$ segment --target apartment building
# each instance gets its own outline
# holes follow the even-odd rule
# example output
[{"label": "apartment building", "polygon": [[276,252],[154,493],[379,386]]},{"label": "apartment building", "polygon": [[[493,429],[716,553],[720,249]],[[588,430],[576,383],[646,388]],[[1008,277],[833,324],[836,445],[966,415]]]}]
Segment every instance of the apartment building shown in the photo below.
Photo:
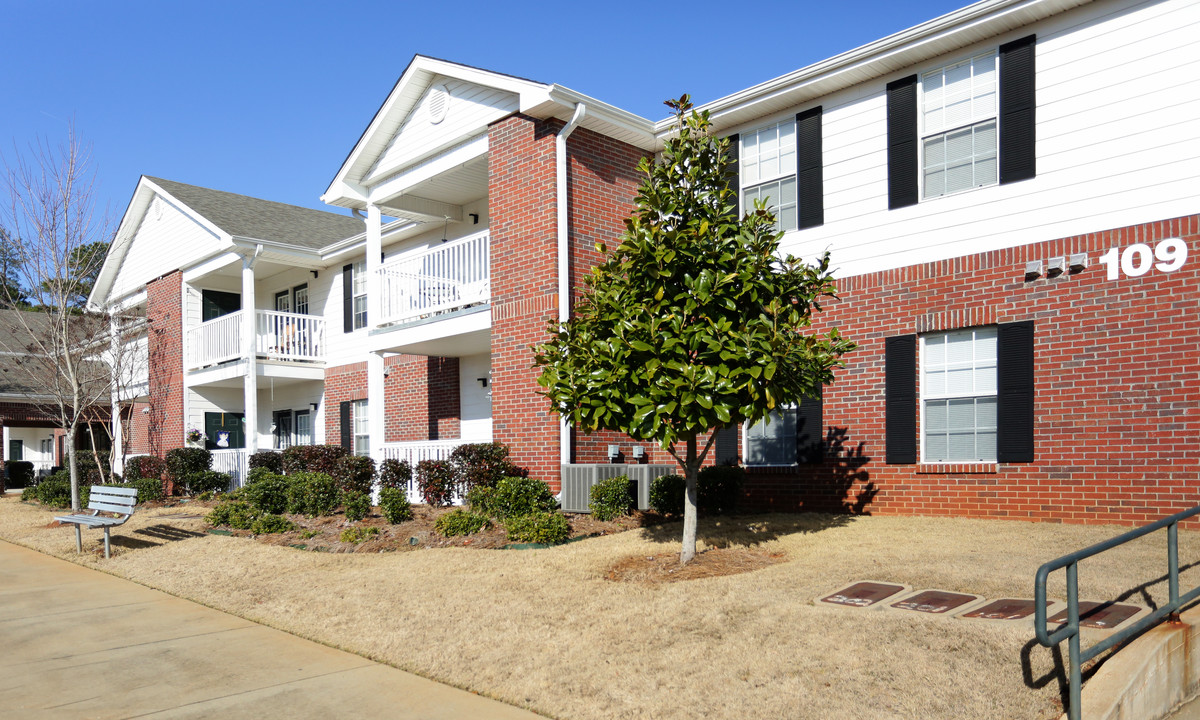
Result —
[{"label": "apartment building", "polygon": [[[778,213],[783,250],[805,258],[830,250],[841,294],[815,321],[818,331],[834,326],[860,345],[819,400],[781,411],[773,422],[722,430],[719,457],[749,467],[748,501],[753,507],[960,515],[1087,522],[1136,522],[1196,504],[1200,453],[1200,333],[1196,253],[1200,226],[1200,5],[1190,0],[987,0],[702,106],[736,154],[741,202],[767,197]],[[568,316],[584,275],[598,260],[594,244],[620,234],[639,180],[637,162],[662,148],[671,120],[652,121],[562,87],[418,55],[389,93],[321,197],[336,215],[143,177],[91,302],[115,312],[145,307],[151,363],[146,451],[182,444],[185,426],[200,428],[232,469],[253,449],[330,441],[376,457],[441,458],[459,443],[494,439],[512,446],[516,460],[557,490],[563,465],[608,463],[611,445],[629,460],[640,445],[644,463],[670,463],[666,452],[612,433],[582,434],[560,423],[537,392],[529,347],[542,339],[548,322]]]}]

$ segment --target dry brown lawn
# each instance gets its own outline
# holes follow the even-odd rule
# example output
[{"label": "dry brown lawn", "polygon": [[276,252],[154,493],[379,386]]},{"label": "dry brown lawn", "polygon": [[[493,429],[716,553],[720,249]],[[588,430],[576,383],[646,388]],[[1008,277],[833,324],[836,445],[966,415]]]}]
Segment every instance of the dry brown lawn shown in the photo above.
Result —
[{"label": "dry brown lawn", "polygon": [[[1032,597],[1034,571],[1046,559],[1118,534],[1124,528],[955,519],[786,515],[739,517],[701,522],[701,539],[708,548],[750,548],[737,556],[755,567],[739,574],[655,582],[644,559],[675,552],[679,524],[624,532],[549,549],[526,551],[447,548],[373,554],[316,553],[205,533],[203,521],[164,517],[187,509],[167,508],[140,513],[113,534],[116,554],[110,561],[95,553],[101,533],[85,534],[92,552],[75,556],[73,528],[48,527],[52,512],[9,496],[0,501],[0,537],[112,573],[247,618],[558,718],[585,720],[616,718],[1050,718],[1059,713],[1059,685],[1050,653],[1032,641],[1032,628],[921,615],[818,606],[812,600],[854,580],[871,579],[999,597]],[[1144,586],[1164,572],[1165,538],[1159,533],[1081,568],[1084,597],[1148,602],[1165,595],[1165,583]],[[1186,588],[1199,584],[1200,534],[1179,533]],[[1061,575],[1051,594],[1062,597]]]}]

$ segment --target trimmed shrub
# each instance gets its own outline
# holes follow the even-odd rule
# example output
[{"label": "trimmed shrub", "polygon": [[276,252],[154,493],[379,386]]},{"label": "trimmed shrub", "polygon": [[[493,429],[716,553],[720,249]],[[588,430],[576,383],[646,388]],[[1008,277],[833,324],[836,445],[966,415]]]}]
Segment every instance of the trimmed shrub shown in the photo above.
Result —
[{"label": "trimmed shrub", "polygon": [[600,481],[590,489],[590,498],[589,507],[594,518],[601,521],[609,521],[617,517],[629,515],[631,511],[636,505],[636,485],[628,476],[622,475]]},{"label": "trimmed shrub", "polygon": [[504,523],[509,539],[515,542],[520,542],[544,544],[557,544],[563,542],[569,538],[571,530],[568,520],[561,512],[536,512],[506,519]]},{"label": "trimmed shrub", "polygon": [[480,486],[493,487],[504,477],[527,477],[528,471],[512,463],[509,459],[510,449],[502,443],[478,443],[461,445],[452,452],[449,459],[454,468],[457,481],[463,492],[469,492],[472,488]]},{"label": "trimmed shrub", "polygon": [[435,522],[435,528],[438,533],[445,537],[468,535],[478,532],[490,525],[488,518],[462,509],[457,509],[439,517]]},{"label": "trimmed shrub", "polygon": [[275,451],[266,450],[253,453],[248,460],[248,469],[252,470],[260,468],[264,468],[275,474],[281,474],[283,467],[283,459],[281,454]]},{"label": "trimmed shrub", "polygon": [[337,460],[347,454],[346,449],[339,445],[298,445],[285,449],[282,454],[283,473],[290,474],[301,472],[315,472],[333,475]]},{"label": "trimmed shrub", "polygon": [[406,492],[402,489],[390,487],[385,487],[380,490],[380,508],[383,515],[390,524],[394,524],[413,519],[413,513]]},{"label": "trimmed shrub", "polygon": [[4,484],[9,489],[14,489],[25,488],[33,484],[35,476],[33,463],[28,461],[5,461],[4,465],[5,473],[7,479]]},{"label": "trimmed shrub", "polygon": [[162,481],[156,478],[137,478],[130,481],[127,477],[127,481],[122,485],[125,487],[133,487],[138,489],[137,500],[139,504],[162,499],[164,496]]},{"label": "trimmed shrub", "polygon": [[125,464],[125,475],[127,480],[135,480],[141,478],[148,478],[161,481],[166,469],[165,461],[159,457],[146,455],[130,458]]},{"label": "trimmed shrub", "polygon": [[237,529],[251,529],[254,522],[262,514],[248,503],[240,500],[231,500],[218,503],[205,519],[212,526],[222,525]]},{"label": "trimmed shrub", "polygon": [[526,515],[537,512],[551,512],[558,509],[558,504],[547,484],[534,478],[508,477],[500,480],[490,498],[491,511],[490,515],[502,519]]},{"label": "trimmed shrub", "polygon": [[342,531],[339,537],[340,541],[349,543],[358,544],[374,538],[378,536],[380,531],[378,527],[371,526],[367,527],[357,526],[359,527],[348,528]]},{"label": "trimmed shrub", "polygon": [[[59,473],[41,481],[36,487],[36,498],[41,504],[52,507],[61,508],[71,507],[71,488],[69,474]],[[81,502],[81,508],[86,508],[86,500],[84,494],[85,486],[81,484],[80,488]]]},{"label": "trimmed shrub", "polygon": [[342,490],[340,498],[344,509],[344,513],[347,519],[353,522],[359,522],[368,515],[370,510],[370,496],[366,492],[362,492],[350,490]]},{"label": "trimmed shrub", "polygon": [[242,490],[242,494],[248,502],[265,514],[281,514],[288,511],[288,495],[290,483],[288,478],[271,472],[265,468],[259,467],[249,472],[249,476],[246,484]]},{"label": "trimmed shrub", "polygon": [[697,483],[698,501],[699,509],[709,514],[723,514],[732,513],[736,508],[741,498],[745,475],[744,467],[719,465],[702,468],[698,474]]},{"label": "trimmed shrub", "polygon": [[468,491],[466,498],[466,502],[473,512],[489,517],[493,517],[497,516],[496,507],[496,488],[479,485]]},{"label": "trimmed shrub", "polygon": [[188,494],[197,495],[208,492],[224,492],[230,489],[232,479],[230,474],[209,470],[184,475],[184,482]]},{"label": "trimmed shrub", "polygon": [[289,477],[288,500],[288,512],[306,515],[312,517],[327,515],[332,515],[338,504],[338,491],[336,483],[331,476],[323,473],[311,472],[299,472]]},{"label": "trimmed shrub", "polygon": [[448,461],[424,460],[417,463],[416,474],[418,489],[426,503],[432,506],[447,506],[451,504],[456,488],[456,480],[453,466]]},{"label": "trimmed shrub", "polygon": [[375,461],[370,457],[354,455],[347,455],[338,459],[335,464],[335,469],[332,475],[338,483],[339,489],[346,491],[364,493],[370,493],[372,488],[375,475]]},{"label": "trimmed shrub", "polygon": [[36,486],[27,486],[22,490],[21,497],[21,502],[30,502],[38,499],[38,491]]},{"label": "trimmed shrub", "polygon": [[281,515],[275,514],[264,514],[254,520],[250,527],[251,532],[257,535],[283,533],[292,531],[299,528],[296,524]]},{"label": "trimmed shrub", "polygon": [[686,480],[683,476],[676,474],[669,474],[654,479],[651,484],[649,492],[649,503],[658,513],[673,515],[679,515],[683,514],[684,496],[686,489]]},{"label": "trimmed shrub", "polygon": [[205,472],[211,470],[212,456],[208,449],[191,447],[169,449],[165,455],[165,463],[168,476],[174,482],[177,487],[186,486],[188,477],[192,475]]},{"label": "trimmed shrub", "polygon": [[379,466],[379,477],[381,489],[386,488],[394,488],[406,491],[414,475],[410,463],[406,460],[385,459]]}]

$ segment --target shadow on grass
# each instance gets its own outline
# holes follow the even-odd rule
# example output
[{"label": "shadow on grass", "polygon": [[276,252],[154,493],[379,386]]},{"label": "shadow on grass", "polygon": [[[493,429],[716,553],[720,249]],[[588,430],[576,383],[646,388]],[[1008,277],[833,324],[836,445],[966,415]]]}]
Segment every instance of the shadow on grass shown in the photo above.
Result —
[{"label": "shadow on grass", "polygon": [[113,532],[111,539],[112,545],[130,549],[140,549],[160,546],[168,542],[173,542],[198,537],[204,537],[204,533],[187,530],[164,524],[157,524],[133,530],[131,534]]},{"label": "shadow on grass", "polygon": [[[839,514],[806,513],[795,515],[759,515],[712,517],[703,517],[698,520],[697,539],[710,547],[754,546],[792,534],[809,534],[848,525],[855,521],[855,516]],[[682,534],[682,522],[677,521],[645,527],[640,530],[642,538],[657,542],[679,541]]]}]

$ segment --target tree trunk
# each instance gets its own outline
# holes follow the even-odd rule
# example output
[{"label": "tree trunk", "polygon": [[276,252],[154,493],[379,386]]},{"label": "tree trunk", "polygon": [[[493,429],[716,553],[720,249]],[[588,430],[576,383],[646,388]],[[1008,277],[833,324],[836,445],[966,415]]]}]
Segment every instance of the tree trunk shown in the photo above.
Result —
[{"label": "tree trunk", "polygon": [[76,426],[73,424],[66,429],[65,443],[67,448],[67,459],[70,476],[71,494],[71,505],[73,513],[79,513],[81,509],[80,505],[79,480],[75,446]]},{"label": "tree trunk", "polygon": [[693,559],[696,553],[698,492],[697,487],[697,480],[700,461],[697,452],[697,440],[694,434],[687,438],[687,448],[686,461],[684,465],[686,484],[684,500],[684,521],[682,546],[680,556],[680,564],[685,565]]}]

